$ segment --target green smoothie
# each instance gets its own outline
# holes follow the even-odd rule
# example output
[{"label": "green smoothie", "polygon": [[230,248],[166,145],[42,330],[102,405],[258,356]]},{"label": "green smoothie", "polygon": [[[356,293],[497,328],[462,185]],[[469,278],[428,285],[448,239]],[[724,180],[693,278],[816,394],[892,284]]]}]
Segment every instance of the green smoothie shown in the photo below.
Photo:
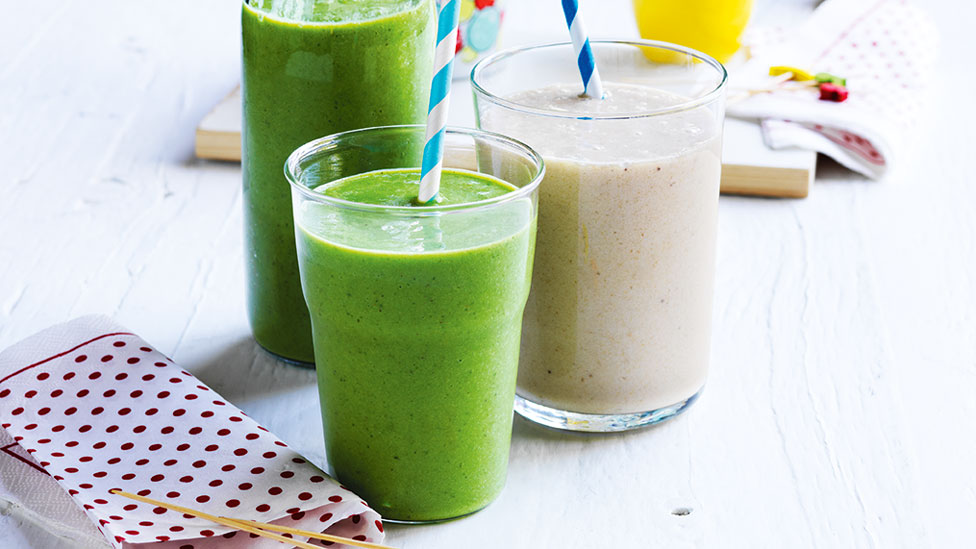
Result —
[{"label": "green smoothie", "polygon": [[340,131],[380,125],[418,123],[425,121],[435,35],[433,0],[249,0],[242,7],[243,63],[242,93],[243,97],[243,175],[248,312],[254,337],[265,349],[289,359],[311,363],[313,354],[309,317],[300,288],[289,186],[282,173],[285,160],[294,149],[312,139]]},{"label": "green smoothie", "polygon": [[[328,196],[359,203],[399,206],[398,215],[305,202],[298,212],[298,249],[304,292],[312,318],[327,455],[333,474],[386,518],[409,521],[439,520],[469,514],[487,505],[503,488],[508,457],[522,315],[528,294],[535,232],[535,209],[527,197],[484,208],[470,208],[428,218],[403,214],[417,196],[419,176],[416,170],[384,170],[346,178],[315,190]],[[499,180],[470,172],[444,170],[439,206],[477,202],[510,193],[515,188]]]}]

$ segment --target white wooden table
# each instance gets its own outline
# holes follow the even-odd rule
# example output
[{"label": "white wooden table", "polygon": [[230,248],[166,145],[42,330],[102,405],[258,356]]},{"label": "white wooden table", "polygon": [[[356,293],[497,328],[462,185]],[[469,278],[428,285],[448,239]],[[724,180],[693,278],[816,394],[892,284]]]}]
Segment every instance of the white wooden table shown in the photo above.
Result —
[{"label": "white wooden table", "polygon": [[[973,158],[973,2],[928,1],[941,29],[944,53],[930,127],[918,134],[913,157],[884,182],[870,182],[823,161],[810,199],[796,201],[729,197],[722,198],[712,372],[707,392],[690,413],[656,428],[621,435],[587,436],[558,433],[516,419],[508,485],[496,503],[472,517],[442,525],[389,528],[391,544],[404,548],[511,547],[940,547],[972,545],[976,520],[976,188],[964,163]],[[139,333],[311,458],[324,462],[313,373],[277,363],[254,346],[244,314],[240,166],[193,159],[193,127],[239,79],[239,1],[76,1],[6,2],[0,22],[0,348],[53,323],[91,312],[105,312]],[[512,0],[507,43],[564,36],[556,0]],[[0,517],[0,546],[45,549],[72,545],[12,513]],[[593,35],[635,34],[627,0],[603,0],[583,6]],[[807,9],[811,0],[765,1],[756,6],[760,20]],[[466,89],[452,103],[454,122],[472,120]]]}]

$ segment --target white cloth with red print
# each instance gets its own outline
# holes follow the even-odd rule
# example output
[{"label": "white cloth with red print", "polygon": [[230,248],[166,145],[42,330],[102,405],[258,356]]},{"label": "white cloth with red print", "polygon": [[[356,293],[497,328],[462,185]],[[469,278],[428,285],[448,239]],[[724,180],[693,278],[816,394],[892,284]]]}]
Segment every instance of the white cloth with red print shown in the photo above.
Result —
[{"label": "white cloth with red print", "polygon": [[84,547],[97,547],[98,531],[115,548],[151,547],[155,549],[269,548],[282,546],[277,542],[109,493],[113,488],[219,515],[281,524],[374,542],[383,541],[381,517],[363,502],[246,415],[138,337],[104,317],[83,317],[42,331],[0,353],[0,420],[4,431],[0,439],[0,498],[22,515],[44,522],[51,531]]},{"label": "white cloth with red print", "polygon": [[799,27],[758,29],[748,41],[750,57],[746,63],[730,70],[730,98],[739,89],[765,87],[770,66],[793,66],[812,72],[827,72],[847,79],[849,98],[841,103],[820,100],[816,89],[758,94],[744,101],[729,105],[728,116],[760,120],[766,144],[773,148],[799,147],[826,154],[848,168],[871,178],[880,178],[888,171],[896,159],[910,153],[911,137],[923,114],[937,50],[936,29],[925,11],[905,0],[827,0]]}]

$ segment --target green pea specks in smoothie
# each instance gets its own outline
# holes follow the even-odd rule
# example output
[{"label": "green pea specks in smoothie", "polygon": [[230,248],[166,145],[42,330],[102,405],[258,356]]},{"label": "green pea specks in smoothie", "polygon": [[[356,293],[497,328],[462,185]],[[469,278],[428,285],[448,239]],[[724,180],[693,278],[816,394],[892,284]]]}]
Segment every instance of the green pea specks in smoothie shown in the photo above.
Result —
[{"label": "green pea specks in smoothie", "polygon": [[[402,207],[415,207],[419,188],[420,172],[415,169],[396,169],[375,171],[341,179],[319,187],[317,191],[329,196],[357,203]],[[495,198],[517,189],[513,185],[491,177],[466,171],[452,170],[443,170],[436,205],[443,206],[465,204]]]}]

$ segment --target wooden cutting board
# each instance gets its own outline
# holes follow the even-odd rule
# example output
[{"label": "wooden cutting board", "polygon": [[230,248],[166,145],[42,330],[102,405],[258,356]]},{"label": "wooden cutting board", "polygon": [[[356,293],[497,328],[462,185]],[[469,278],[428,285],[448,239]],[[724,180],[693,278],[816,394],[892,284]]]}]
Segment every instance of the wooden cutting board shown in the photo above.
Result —
[{"label": "wooden cutting board", "polygon": [[[721,188],[722,193],[762,196],[800,198],[807,197],[815,175],[816,152],[802,150],[775,150],[765,146],[759,125],[750,121],[728,118],[725,123]],[[199,158],[239,162],[241,158],[241,99],[238,87],[214,108],[201,122],[196,131],[196,154]]]}]

